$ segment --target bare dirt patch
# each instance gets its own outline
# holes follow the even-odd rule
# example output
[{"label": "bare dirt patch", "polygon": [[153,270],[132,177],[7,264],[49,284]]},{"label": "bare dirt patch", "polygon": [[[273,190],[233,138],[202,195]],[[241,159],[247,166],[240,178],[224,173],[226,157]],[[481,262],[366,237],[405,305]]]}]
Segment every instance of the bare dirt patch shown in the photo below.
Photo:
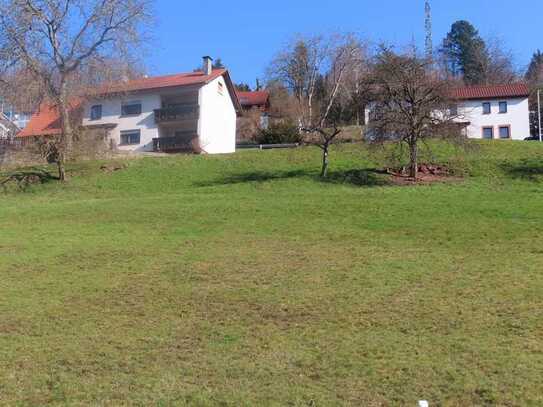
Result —
[{"label": "bare dirt patch", "polygon": [[390,177],[391,183],[398,185],[412,185],[440,183],[448,183],[459,182],[463,180],[461,177],[454,176],[449,168],[445,165],[429,164],[420,164],[418,167],[418,175],[416,179],[408,175],[408,167],[403,167],[394,169],[390,168],[386,170]]},{"label": "bare dirt patch", "polygon": [[109,163],[101,166],[100,169],[102,172],[109,173],[116,172],[122,170],[123,170],[128,166],[124,163]]}]

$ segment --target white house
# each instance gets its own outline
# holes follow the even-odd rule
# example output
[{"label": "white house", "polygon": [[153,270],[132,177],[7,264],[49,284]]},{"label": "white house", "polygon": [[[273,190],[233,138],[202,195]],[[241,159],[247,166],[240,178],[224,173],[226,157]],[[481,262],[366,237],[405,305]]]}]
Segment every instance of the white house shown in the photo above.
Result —
[{"label": "white house", "polygon": [[[455,102],[451,109],[451,114],[459,123],[463,124],[463,132],[468,138],[479,139],[500,139],[523,140],[530,136],[529,89],[525,83],[513,83],[515,84],[461,87],[452,90],[450,97]],[[366,123],[371,121],[373,107],[371,104],[365,109]]]},{"label": "white house", "polygon": [[[173,152],[180,151],[193,151],[212,154],[234,152],[236,143],[236,125],[237,113],[242,110],[227,69],[212,69],[212,58],[204,57],[202,71],[165,76],[149,77],[123,82],[97,91],[87,97],[78,107],[82,116],[82,127],[89,129],[105,129],[112,144],[120,150],[140,152],[151,151]],[[19,136],[41,136],[58,133],[60,123],[56,109],[42,107]]]},{"label": "white house", "polygon": [[455,108],[459,121],[466,124],[465,132],[468,138],[489,139],[502,139],[523,140],[530,136],[530,125],[528,97],[530,93],[527,85],[522,83],[515,84],[465,87],[455,89],[452,96],[456,103]]}]

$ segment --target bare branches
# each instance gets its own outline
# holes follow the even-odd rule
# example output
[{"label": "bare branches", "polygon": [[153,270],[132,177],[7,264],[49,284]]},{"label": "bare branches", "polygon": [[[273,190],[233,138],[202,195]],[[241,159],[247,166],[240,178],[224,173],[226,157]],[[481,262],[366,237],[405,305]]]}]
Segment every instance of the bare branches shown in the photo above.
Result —
[{"label": "bare branches", "polygon": [[431,68],[427,59],[411,55],[398,55],[387,49],[383,49],[378,56],[373,75],[373,85],[374,95],[369,130],[370,138],[374,141],[395,141],[408,144],[410,152],[410,176],[416,179],[418,166],[417,160],[418,152],[418,142],[429,138],[446,137],[459,137],[461,133],[461,126],[451,108],[454,101],[449,97],[450,93],[449,84],[442,80],[438,76]]},{"label": "bare branches", "polygon": [[335,117],[331,117],[332,110],[338,103],[340,95],[346,91],[346,78],[354,78],[358,81],[363,71],[365,48],[360,40],[349,34],[336,34],[328,36],[297,37],[286,49],[278,54],[272,63],[269,74],[275,83],[279,83],[288,90],[296,101],[297,107],[296,118],[299,124],[300,130],[305,136],[305,143],[317,145],[323,152],[323,163],[322,176],[326,175],[328,163],[328,151],[330,144],[334,141],[341,131]]},{"label": "bare branches", "polygon": [[125,52],[130,59],[130,49],[138,50],[144,35],[143,27],[150,17],[149,8],[150,0],[0,0],[0,33],[4,34],[4,44],[0,43],[0,66],[10,63],[13,69],[30,70],[38,79],[47,82],[53,94],[48,96],[55,98],[54,89],[59,87],[61,82],[70,81],[69,77],[82,67],[97,58],[108,59],[114,57],[118,58]]},{"label": "bare branches", "polygon": [[110,64],[104,64],[103,61],[137,59],[144,34],[143,28],[150,17],[150,0],[0,0],[0,81],[7,85],[18,73],[31,74],[43,92],[42,98],[52,100],[57,106],[61,116],[62,133],[58,149],[61,162],[65,153],[69,154],[71,149],[72,131],[70,101],[87,90],[88,78],[95,84],[97,78],[105,79],[110,76],[109,71],[119,68]]}]

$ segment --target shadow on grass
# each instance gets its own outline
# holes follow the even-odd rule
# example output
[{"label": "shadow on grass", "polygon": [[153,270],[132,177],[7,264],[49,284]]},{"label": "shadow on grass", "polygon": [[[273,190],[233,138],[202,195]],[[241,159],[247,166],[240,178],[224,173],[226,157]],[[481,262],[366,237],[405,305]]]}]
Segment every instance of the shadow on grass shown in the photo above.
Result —
[{"label": "shadow on grass", "polygon": [[514,178],[523,179],[533,181],[543,181],[543,159],[525,159],[521,161],[514,163],[505,163],[499,166],[505,173]]},{"label": "shadow on grass", "polygon": [[383,170],[373,169],[369,169],[355,169],[344,171],[336,171],[332,172],[325,178],[317,177],[318,181],[327,183],[342,184],[363,187],[370,187],[391,185],[388,179],[389,176],[387,172]]},{"label": "shadow on grass", "polygon": [[41,168],[29,168],[24,170],[0,172],[0,186],[5,193],[12,187],[20,191],[24,191],[28,189],[29,186],[36,184],[44,184],[54,180],[58,181],[58,177],[53,175],[48,171]]},{"label": "shadow on grass", "polygon": [[279,171],[269,172],[271,171],[253,171],[231,175],[208,181],[198,182],[193,185],[199,187],[204,187],[248,183],[254,182],[261,183],[278,180],[283,180],[297,178],[304,178],[323,183],[350,185],[360,187],[369,187],[390,185],[386,176],[387,172],[374,169],[355,169],[344,171],[336,171],[330,172],[326,178],[322,178],[314,172],[303,170]]}]

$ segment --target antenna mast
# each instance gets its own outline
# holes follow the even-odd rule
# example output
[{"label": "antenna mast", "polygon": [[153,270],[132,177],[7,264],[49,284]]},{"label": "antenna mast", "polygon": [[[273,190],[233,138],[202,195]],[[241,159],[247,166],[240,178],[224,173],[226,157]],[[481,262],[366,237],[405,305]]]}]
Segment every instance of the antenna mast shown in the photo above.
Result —
[{"label": "antenna mast", "polygon": [[432,23],[431,8],[429,0],[425,0],[425,28],[426,34],[425,47],[426,57],[431,63],[433,59],[433,51],[432,28]]}]

